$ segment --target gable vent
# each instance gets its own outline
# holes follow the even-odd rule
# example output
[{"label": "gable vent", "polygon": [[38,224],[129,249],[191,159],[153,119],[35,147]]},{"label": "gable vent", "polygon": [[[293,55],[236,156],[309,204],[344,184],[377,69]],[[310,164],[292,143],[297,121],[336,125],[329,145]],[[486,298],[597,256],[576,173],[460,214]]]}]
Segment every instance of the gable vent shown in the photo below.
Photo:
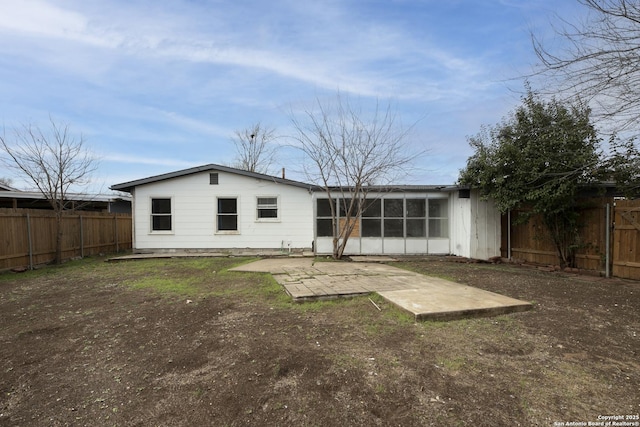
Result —
[{"label": "gable vent", "polygon": [[219,183],[219,174],[217,173],[210,173],[210,185],[218,185]]}]

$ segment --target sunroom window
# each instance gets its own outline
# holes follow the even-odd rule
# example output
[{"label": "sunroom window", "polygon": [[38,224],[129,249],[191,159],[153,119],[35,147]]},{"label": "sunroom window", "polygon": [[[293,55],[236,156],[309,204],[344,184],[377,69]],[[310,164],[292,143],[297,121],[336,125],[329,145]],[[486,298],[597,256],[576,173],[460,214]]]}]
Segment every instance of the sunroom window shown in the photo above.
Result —
[{"label": "sunroom window", "polygon": [[429,199],[428,204],[429,221],[428,224],[428,234],[430,238],[444,238],[448,237],[448,199]]}]

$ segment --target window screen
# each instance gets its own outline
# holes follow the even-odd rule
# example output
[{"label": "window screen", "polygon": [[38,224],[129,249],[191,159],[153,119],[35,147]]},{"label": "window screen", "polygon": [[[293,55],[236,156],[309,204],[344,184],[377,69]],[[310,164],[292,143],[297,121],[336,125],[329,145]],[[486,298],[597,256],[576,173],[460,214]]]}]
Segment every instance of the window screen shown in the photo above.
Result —
[{"label": "window screen", "polygon": [[278,218],[278,201],[277,197],[258,197],[257,202],[257,219],[273,219]]},{"label": "window screen", "polygon": [[428,235],[432,238],[439,238],[448,237],[448,199],[430,199],[428,202],[428,211],[429,215],[428,226]]}]

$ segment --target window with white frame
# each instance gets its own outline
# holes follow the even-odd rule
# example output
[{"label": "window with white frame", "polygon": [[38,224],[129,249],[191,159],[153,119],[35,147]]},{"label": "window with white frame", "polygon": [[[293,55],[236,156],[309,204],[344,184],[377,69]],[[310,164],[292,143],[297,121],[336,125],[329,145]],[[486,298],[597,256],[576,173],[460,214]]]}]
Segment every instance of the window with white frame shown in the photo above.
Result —
[{"label": "window with white frame", "polygon": [[238,203],[237,198],[217,198],[217,231],[238,231]]},{"label": "window with white frame", "polygon": [[172,231],[172,203],[171,198],[151,198],[151,231]]},{"label": "window with white frame", "polygon": [[257,220],[273,220],[278,219],[278,197],[257,197]]}]

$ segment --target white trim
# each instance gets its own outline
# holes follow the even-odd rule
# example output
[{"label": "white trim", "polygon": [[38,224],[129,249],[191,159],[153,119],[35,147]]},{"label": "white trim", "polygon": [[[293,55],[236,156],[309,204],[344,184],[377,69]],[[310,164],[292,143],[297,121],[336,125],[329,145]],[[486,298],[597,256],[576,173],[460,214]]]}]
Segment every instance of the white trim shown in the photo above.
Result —
[{"label": "white trim", "polygon": [[[255,222],[260,223],[277,223],[281,222],[281,208],[280,197],[277,195],[256,195],[255,200],[256,203],[255,208]],[[272,198],[276,199],[276,203],[275,207],[276,211],[276,218],[259,218],[258,215],[259,210],[259,206],[258,200],[262,198]],[[269,209],[268,207],[264,209]]]}]

